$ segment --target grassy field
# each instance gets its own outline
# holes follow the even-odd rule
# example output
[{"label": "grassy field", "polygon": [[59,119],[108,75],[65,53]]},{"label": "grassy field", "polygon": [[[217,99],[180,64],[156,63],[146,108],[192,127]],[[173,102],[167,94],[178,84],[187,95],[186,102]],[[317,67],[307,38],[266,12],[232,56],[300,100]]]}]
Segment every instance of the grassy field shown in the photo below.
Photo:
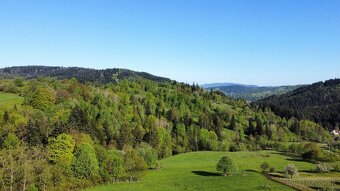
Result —
[{"label": "grassy field", "polygon": [[[270,180],[265,177],[260,173],[260,164],[267,161],[271,166],[275,167],[278,171],[282,171],[287,164],[292,163],[296,165],[301,170],[310,170],[315,168],[315,164],[305,162],[297,161],[273,151],[261,151],[259,152],[235,152],[231,153],[223,152],[197,152],[189,153],[173,156],[161,161],[162,168],[159,170],[150,170],[139,182],[129,183],[120,183],[109,185],[102,185],[86,190],[89,191],[110,191],[121,190],[125,191],[154,190],[174,190],[178,191],[185,190],[240,190],[293,190],[290,188]],[[215,166],[218,160],[225,155],[230,156],[234,162],[238,165],[240,173],[238,175],[223,177],[216,173]]]},{"label": "grassy field", "polygon": [[20,105],[23,101],[23,97],[21,97],[15,94],[0,92],[0,109],[4,109],[9,107],[13,107],[15,104]]}]

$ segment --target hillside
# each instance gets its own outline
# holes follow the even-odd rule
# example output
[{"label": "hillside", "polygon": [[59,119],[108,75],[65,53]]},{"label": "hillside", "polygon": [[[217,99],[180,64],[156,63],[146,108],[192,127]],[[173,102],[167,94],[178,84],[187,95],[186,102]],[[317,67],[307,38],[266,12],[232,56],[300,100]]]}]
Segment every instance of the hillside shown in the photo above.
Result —
[{"label": "hillside", "polygon": [[[196,85],[190,85],[173,81],[162,82],[140,78],[130,78],[119,80],[115,83],[81,83],[77,76],[68,75],[70,79],[59,79],[55,77],[31,77],[27,79],[13,77],[0,79],[0,103],[4,103],[0,109],[0,157],[2,161],[0,165],[0,190],[21,190],[28,187],[32,190],[48,188],[50,190],[75,190],[97,184],[105,184],[120,181],[137,181],[143,176],[148,168],[160,168],[158,161],[178,154],[197,151],[251,151],[281,147],[288,150],[284,143],[309,141],[327,143],[332,140],[332,136],[319,125],[308,120],[284,119],[267,110],[261,110],[252,107],[243,100],[233,99],[218,91],[206,91]],[[323,160],[335,160],[338,155],[326,155],[320,150],[318,155],[309,157]],[[304,145],[300,145],[299,156],[306,151]],[[299,124],[300,130],[294,130],[294,124]]]},{"label": "hillside", "polygon": [[269,108],[275,113],[280,116],[289,118],[291,117],[295,117],[299,119],[309,119],[322,124],[330,130],[334,129],[334,128],[339,126],[340,120],[340,79],[332,79],[324,82],[320,82],[312,84],[307,86],[301,87],[293,91],[280,95],[275,95],[256,102],[256,104],[263,108]]},{"label": "hillside", "polygon": [[235,83],[212,83],[210,84],[205,84],[201,85],[202,87],[206,89],[215,88],[229,86],[237,86],[252,87],[256,87],[256,85],[247,85]]},{"label": "hillside", "polygon": [[86,68],[72,67],[60,67],[38,66],[20,66],[14,67],[4,68],[0,69],[0,77],[10,78],[17,77],[21,77],[29,79],[33,79],[39,77],[54,77],[58,79],[67,79],[76,78],[80,83],[90,82],[98,84],[103,84],[112,82],[116,82],[120,80],[129,79],[146,79],[155,81],[160,82],[170,82],[171,80],[167,78],[155,76],[145,72],[136,72],[131,70],[125,69],[119,69],[119,68],[99,70]]},{"label": "hillside", "polygon": [[272,86],[274,87],[269,86],[265,86],[245,85],[239,85],[235,84],[237,85],[229,85],[217,86],[206,88],[208,89],[217,90],[221,91],[227,95],[236,98],[240,98],[244,99],[248,101],[254,101],[258,100],[274,95],[279,95],[293,90],[296,89],[302,86],[296,85],[298,86]]}]

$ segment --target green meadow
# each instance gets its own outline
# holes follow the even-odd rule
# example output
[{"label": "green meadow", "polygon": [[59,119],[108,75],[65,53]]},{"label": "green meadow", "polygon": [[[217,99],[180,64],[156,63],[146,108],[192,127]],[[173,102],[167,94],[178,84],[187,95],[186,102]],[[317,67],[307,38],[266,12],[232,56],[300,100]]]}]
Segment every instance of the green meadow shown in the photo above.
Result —
[{"label": "green meadow", "polygon": [[[240,190],[293,190],[293,189],[278,183],[272,181],[263,176],[260,172],[260,164],[267,162],[278,171],[282,171],[286,165],[292,163],[296,165],[299,170],[310,170],[315,168],[315,164],[298,161],[273,151],[260,151],[258,152],[195,152],[177,155],[160,161],[162,167],[158,170],[150,170],[137,182],[127,183],[127,182],[108,185],[101,185],[85,190],[88,191],[110,191],[121,190],[125,191],[164,190],[174,190],[178,191],[185,190]],[[224,155],[228,155],[238,166],[238,174],[236,175],[224,177],[216,172],[215,167],[218,160]]]},{"label": "green meadow", "polygon": [[9,93],[0,92],[0,109],[3,108],[13,107],[15,104],[20,105],[21,105],[21,102],[22,104],[24,98],[19,96],[20,95]]}]

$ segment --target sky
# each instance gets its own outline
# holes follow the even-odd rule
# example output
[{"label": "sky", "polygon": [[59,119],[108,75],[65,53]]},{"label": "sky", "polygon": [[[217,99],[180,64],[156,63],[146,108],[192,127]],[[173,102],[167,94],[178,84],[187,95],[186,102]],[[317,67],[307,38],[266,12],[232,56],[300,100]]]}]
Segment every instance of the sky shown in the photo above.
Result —
[{"label": "sky", "polygon": [[99,69],[110,68],[125,68],[171,78],[182,82],[203,84],[217,82],[229,82],[260,85],[283,85],[306,84],[333,78],[340,78],[340,0],[334,0],[213,0],[78,0],[0,0],[0,67],[32,65],[63,66],[74,66]]}]

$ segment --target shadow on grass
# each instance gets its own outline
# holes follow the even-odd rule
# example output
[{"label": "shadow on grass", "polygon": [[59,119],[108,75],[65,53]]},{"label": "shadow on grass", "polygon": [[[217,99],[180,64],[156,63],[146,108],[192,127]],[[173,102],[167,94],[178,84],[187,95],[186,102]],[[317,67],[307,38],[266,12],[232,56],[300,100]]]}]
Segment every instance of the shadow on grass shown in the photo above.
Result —
[{"label": "shadow on grass", "polygon": [[213,172],[199,171],[192,171],[192,173],[193,173],[200,176],[223,176],[221,174]]},{"label": "shadow on grass", "polygon": [[280,178],[284,178],[286,177],[282,174],[278,173],[269,173],[268,175],[272,177]]},{"label": "shadow on grass", "polygon": [[244,171],[248,172],[259,173],[258,171],[250,169],[248,169]]},{"label": "shadow on grass", "polygon": [[298,158],[289,158],[285,160],[291,161],[302,162],[307,162],[302,159]]}]

